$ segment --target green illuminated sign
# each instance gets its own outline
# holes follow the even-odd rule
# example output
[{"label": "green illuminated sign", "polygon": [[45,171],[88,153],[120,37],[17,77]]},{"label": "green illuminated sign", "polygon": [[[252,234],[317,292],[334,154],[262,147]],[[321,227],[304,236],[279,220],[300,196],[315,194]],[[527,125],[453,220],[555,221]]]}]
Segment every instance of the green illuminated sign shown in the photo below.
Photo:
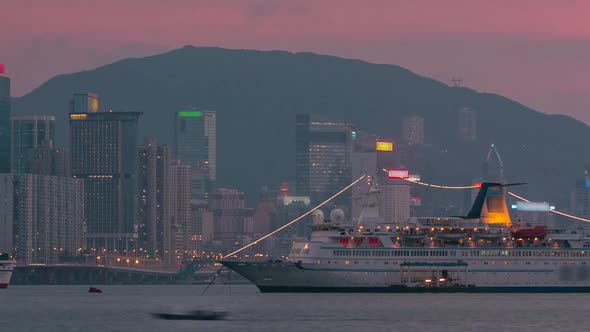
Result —
[{"label": "green illuminated sign", "polygon": [[203,112],[197,111],[180,111],[179,114],[180,117],[194,118],[201,117],[203,116]]}]

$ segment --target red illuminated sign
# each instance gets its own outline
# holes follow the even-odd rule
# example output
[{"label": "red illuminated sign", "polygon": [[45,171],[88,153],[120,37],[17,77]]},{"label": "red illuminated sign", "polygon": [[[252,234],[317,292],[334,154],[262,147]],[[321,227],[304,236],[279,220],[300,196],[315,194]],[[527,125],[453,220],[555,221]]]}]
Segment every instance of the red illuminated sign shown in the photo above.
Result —
[{"label": "red illuminated sign", "polygon": [[2,74],[6,71],[5,70],[4,64],[0,64],[0,74]]}]

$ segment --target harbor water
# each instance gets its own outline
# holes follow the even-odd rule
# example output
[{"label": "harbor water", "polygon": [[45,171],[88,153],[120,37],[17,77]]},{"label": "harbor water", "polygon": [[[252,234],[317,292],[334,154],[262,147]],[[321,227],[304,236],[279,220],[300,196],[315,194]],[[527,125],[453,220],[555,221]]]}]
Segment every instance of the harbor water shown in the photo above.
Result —
[{"label": "harbor water", "polygon": [[[213,286],[203,293],[205,286],[100,286],[104,293],[88,294],[88,286],[13,286],[0,292],[0,331],[167,331],[356,331],[557,331],[580,331],[589,329],[590,294],[261,294],[251,285]],[[210,310],[225,311],[230,314],[222,321],[172,321],[153,319],[150,312],[186,312],[194,310]]]}]

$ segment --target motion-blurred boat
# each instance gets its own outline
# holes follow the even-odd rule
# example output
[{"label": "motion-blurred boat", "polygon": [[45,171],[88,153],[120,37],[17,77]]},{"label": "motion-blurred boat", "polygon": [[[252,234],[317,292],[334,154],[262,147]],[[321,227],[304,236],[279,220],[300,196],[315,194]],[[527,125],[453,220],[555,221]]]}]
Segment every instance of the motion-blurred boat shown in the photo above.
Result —
[{"label": "motion-blurred boat", "polygon": [[200,310],[196,310],[198,311],[193,311],[185,313],[152,313],[152,316],[159,319],[170,320],[221,320],[228,314],[225,312],[212,311]]}]

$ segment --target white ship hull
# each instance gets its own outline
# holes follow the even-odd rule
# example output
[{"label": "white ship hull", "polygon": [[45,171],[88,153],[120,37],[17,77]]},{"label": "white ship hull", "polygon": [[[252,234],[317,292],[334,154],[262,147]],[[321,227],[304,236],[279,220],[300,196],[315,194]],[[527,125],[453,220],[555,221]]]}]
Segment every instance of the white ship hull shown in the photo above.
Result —
[{"label": "white ship hull", "polygon": [[[434,252],[427,249],[412,249],[409,253],[416,255],[415,259],[402,260],[370,258],[331,259],[320,263],[314,262],[237,262],[223,261],[223,265],[235,271],[249,280],[263,292],[590,292],[590,252],[582,250],[528,250],[503,248],[495,250],[462,249],[434,251],[441,255],[428,257],[422,254]],[[482,252],[489,256],[481,256]]]}]

